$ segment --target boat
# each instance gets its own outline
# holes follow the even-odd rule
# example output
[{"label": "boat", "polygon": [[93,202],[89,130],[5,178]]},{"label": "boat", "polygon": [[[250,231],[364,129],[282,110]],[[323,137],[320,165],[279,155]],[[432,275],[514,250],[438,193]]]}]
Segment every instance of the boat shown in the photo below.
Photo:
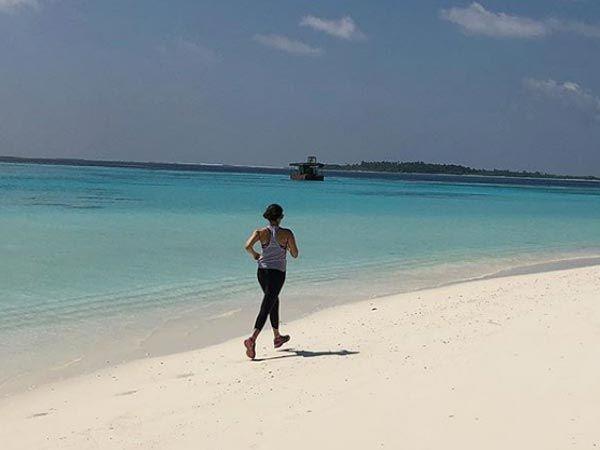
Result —
[{"label": "boat", "polygon": [[305,162],[290,163],[289,165],[292,169],[289,177],[293,180],[304,181],[324,181],[324,176],[321,170],[324,166],[324,164],[317,162],[316,156],[308,156],[307,161]]}]

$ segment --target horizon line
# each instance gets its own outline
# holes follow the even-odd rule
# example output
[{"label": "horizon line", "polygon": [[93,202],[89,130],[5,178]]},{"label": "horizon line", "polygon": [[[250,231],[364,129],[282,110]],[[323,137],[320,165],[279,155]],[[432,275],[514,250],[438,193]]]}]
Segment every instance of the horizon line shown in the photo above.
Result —
[{"label": "horizon line", "polygon": [[[52,158],[48,157],[28,157],[5,155],[0,155],[0,163],[16,163],[48,165],[61,165],[86,167],[134,168],[156,170],[200,171],[198,169],[214,168],[233,169],[257,169],[280,172],[289,170],[287,166],[244,165],[240,164],[216,163],[199,163],[152,161],[112,160],[65,157]],[[325,165],[344,166],[361,164],[361,162],[376,163],[384,162],[391,163],[417,163],[437,165],[455,165],[475,170],[488,171],[504,171],[518,173],[538,173],[545,176],[517,177],[497,175],[467,174],[462,175],[413,172],[396,172],[332,169],[325,170],[349,173],[369,173],[385,175],[424,175],[447,176],[474,177],[487,178],[534,179],[576,181],[575,180],[600,182],[600,177],[592,175],[579,175],[557,174],[537,171],[505,169],[482,169],[455,163],[428,163],[421,161],[364,161],[352,163],[324,163]]]}]

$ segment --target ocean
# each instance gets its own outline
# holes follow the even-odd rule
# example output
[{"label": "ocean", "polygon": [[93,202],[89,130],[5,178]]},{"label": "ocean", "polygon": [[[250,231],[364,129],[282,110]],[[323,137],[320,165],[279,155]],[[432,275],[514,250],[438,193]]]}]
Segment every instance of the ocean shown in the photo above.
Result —
[{"label": "ocean", "polygon": [[251,231],[263,225],[262,212],[268,203],[280,203],[286,211],[283,225],[294,229],[302,256],[288,264],[288,279],[281,298],[283,321],[331,305],[484,276],[503,270],[544,262],[600,255],[600,183],[592,182],[444,176],[416,176],[332,173],[322,182],[294,182],[282,171],[207,168],[195,171],[0,163],[0,361],[0,393],[20,384],[29,385],[129,359],[193,348],[249,332],[262,295],[255,278],[256,266],[242,248]]}]

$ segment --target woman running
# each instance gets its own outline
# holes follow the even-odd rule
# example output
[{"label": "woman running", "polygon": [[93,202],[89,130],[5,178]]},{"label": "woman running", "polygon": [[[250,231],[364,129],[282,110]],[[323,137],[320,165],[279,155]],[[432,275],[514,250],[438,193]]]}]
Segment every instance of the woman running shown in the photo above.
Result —
[{"label": "woman running", "polygon": [[[277,204],[270,204],[262,216],[270,222],[267,227],[255,230],[247,241],[245,247],[246,251],[258,262],[258,281],[264,294],[260,310],[255,322],[253,334],[244,341],[247,357],[254,359],[256,354],[255,347],[257,338],[266,322],[267,316],[269,316],[274,335],[274,348],[278,348],[290,340],[290,336],[279,334],[279,294],[285,281],[286,271],[286,255],[288,250],[293,258],[298,258],[298,250],[294,236],[291,230],[279,227],[280,223],[284,216],[282,207]],[[254,246],[259,240],[262,248],[262,254],[255,251]]]}]

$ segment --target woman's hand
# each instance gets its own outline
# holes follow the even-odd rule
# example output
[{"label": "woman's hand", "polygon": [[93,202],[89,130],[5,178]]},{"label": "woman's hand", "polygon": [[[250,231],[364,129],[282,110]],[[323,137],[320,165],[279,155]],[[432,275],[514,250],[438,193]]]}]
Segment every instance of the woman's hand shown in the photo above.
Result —
[{"label": "woman's hand", "polygon": [[261,256],[261,254],[257,252],[254,252],[252,255],[253,259],[257,261],[258,261]]}]

